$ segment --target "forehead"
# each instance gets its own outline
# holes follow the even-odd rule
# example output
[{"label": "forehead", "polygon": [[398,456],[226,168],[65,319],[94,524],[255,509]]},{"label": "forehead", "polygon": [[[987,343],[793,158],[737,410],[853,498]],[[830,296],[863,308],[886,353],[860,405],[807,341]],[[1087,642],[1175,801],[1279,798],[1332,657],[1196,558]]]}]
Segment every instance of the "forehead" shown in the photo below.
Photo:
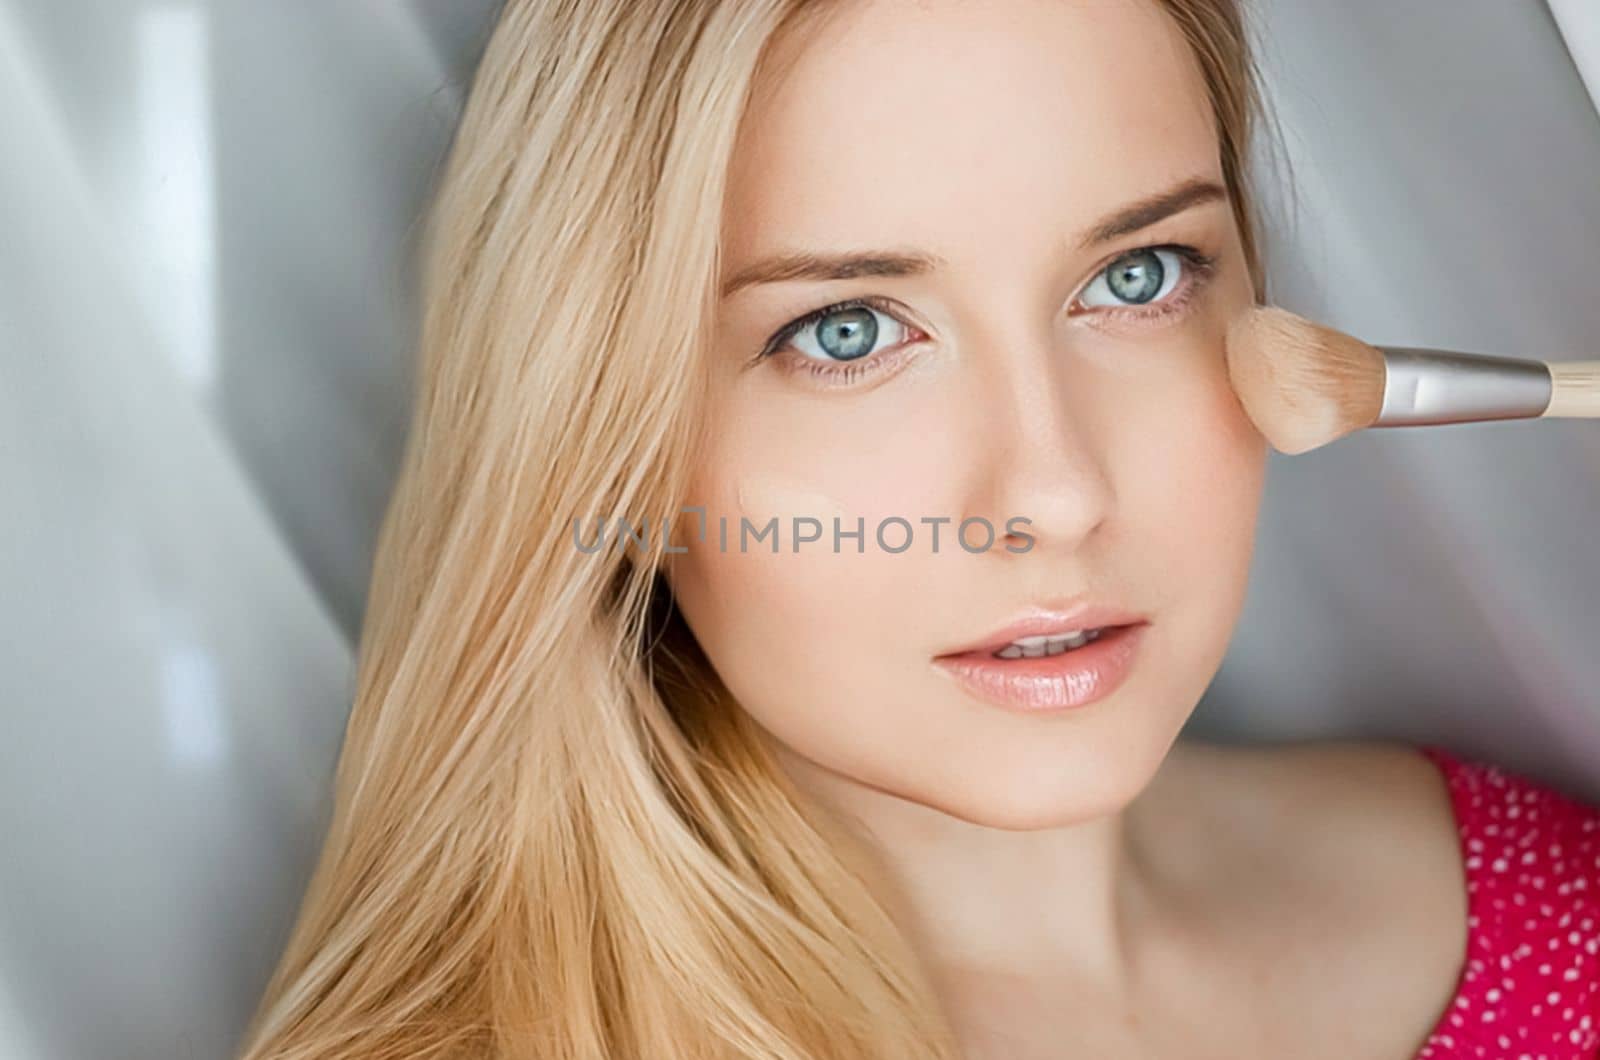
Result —
[{"label": "forehead", "polygon": [[729,177],[725,252],[730,263],[780,247],[915,245],[954,251],[963,245],[1011,246],[1046,233],[1059,242],[1110,210],[1192,176],[1221,177],[1213,119],[1199,68],[1180,30],[1154,0],[844,0],[786,30],[772,43],[741,126]]}]

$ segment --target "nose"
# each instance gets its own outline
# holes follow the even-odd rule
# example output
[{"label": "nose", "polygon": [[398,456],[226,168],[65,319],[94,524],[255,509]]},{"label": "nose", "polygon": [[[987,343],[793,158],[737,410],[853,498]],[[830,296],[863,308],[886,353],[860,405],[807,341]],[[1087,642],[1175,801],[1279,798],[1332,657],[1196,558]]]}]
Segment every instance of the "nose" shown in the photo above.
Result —
[{"label": "nose", "polygon": [[1095,399],[1084,379],[1074,380],[1075,367],[1059,352],[1042,343],[1032,346],[1030,354],[983,358],[983,380],[971,390],[983,428],[975,436],[984,456],[975,463],[981,469],[971,498],[972,514],[984,517],[995,527],[997,543],[1023,548],[1072,552],[1095,533],[1114,508],[1114,492],[1095,427],[1104,418],[1088,414],[1087,402]]}]

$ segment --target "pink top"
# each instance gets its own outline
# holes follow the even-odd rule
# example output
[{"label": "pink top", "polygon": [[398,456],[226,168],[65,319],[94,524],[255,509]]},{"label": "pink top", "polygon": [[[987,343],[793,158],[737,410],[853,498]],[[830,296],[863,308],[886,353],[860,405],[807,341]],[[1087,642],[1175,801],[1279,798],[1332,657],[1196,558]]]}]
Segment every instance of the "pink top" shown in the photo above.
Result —
[{"label": "pink top", "polygon": [[1485,1058],[1496,1060],[1593,1060],[1600,1055],[1600,844],[1600,809],[1507,768],[1458,757],[1440,746],[1425,744],[1416,748],[1439,767],[1449,787],[1459,833],[1467,883],[1468,921],[1466,960],[1453,997],[1414,1060]]}]

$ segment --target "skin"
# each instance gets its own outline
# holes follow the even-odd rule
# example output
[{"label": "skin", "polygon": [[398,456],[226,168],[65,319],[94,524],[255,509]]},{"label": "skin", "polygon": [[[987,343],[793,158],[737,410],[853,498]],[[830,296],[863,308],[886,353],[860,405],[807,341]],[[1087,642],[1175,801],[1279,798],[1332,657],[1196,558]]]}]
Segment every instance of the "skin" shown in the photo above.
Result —
[{"label": "skin", "polygon": [[[1403,748],[1345,745],[1249,751],[1177,739],[1219,665],[1244,601],[1267,450],[1229,386],[1222,345],[1228,320],[1253,300],[1238,232],[1226,200],[1202,200],[1135,232],[1086,245],[1105,217],[1189,182],[1223,182],[1204,82],[1181,34],[1148,0],[994,2],[859,0],[779,37],[750,104],[730,175],[724,243],[725,277],[784,251],[919,250],[944,262],[921,275],[773,281],[739,289],[719,305],[708,436],[690,500],[718,518],[782,516],[783,550],[691,547],[667,571],[682,613],[725,683],[803,789],[862,828],[900,885],[898,911],[928,963],[971,1057],[1093,1056],[1410,1055],[1450,996],[1460,962],[1465,904],[1448,805],[1432,766]],[[1129,678],[1106,699],[1056,715],[1024,716],[975,700],[931,661],[991,634],[1030,603],[1081,597],[1137,611],[1151,622]],[[750,363],[774,332],[806,311],[863,295],[885,299],[872,359],[891,365],[832,386],[802,370],[826,356],[812,327],[775,357]],[[1185,265],[1179,295],[1142,306],[1083,304],[1093,278],[1131,250],[1187,244],[1215,261],[1209,273]],[[866,518],[867,548],[789,547],[789,516]],[[950,537],[957,521],[980,516],[1002,531],[1011,516],[1029,517],[1030,550],[967,553]],[[875,547],[870,529],[891,515],[917,526],[913,547],[896,555]],[[921,516],[948,516],[937,553]]]}]

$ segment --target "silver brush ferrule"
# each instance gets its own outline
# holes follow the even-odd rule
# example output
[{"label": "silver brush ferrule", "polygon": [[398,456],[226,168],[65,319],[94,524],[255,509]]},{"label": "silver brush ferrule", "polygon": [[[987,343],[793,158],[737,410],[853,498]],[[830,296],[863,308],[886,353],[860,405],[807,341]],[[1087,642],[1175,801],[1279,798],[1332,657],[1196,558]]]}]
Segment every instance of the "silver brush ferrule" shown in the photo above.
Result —
[{"label": "silver brush ferrule", "polygon": [[1541,361],[1422,348],[1379,346],[1387,364],[1382,409],[1372,426],[1399,426],[1458,423],[1539,417],[1547,410],[1554,389],[1549,366]]}]

